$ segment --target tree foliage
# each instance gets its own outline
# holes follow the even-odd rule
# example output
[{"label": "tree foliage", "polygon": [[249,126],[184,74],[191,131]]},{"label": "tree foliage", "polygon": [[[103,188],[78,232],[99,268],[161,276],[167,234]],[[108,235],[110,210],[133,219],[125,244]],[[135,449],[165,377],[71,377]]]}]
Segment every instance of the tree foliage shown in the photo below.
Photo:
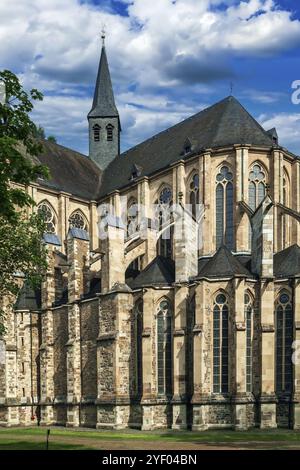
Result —
[{"label": "tree foliage", "polygon": [[32,197],[22,188],[11,184],[12,181],[19,185],[26,186],[39,177],[47,177],[48,173],[45,167],[41,165],[34,159],[41,151],[41,144],[34,136],[37,132],[37,127],[30,118],[29,114],[33,109],[33,105],[32,101],[42,100],[43,96],[38,90],[32,89],[29,94],[24,91],[16,75],[5,69],[0,75],[0,80],[4,83],[6,92],[6,100],[2,105],[0,102],[0,192],[1,196],[0,203],[0,215],[10,219],[14,217],[16,213],[16,208],[22,208],[33,204]]},{"label": "tree foliage", "polygon": [[[45,226],[41,218],[33,209],[35,204],[27,190],[28,185],[39,177],[48,178],[47,168],[39,164],[38,160],[35,158],[41,150],[41,143],[34,137],[38,134],[38,130],[29,115],[33,108],[33,101],[42,100],[43,96],[38,90],[32,89],[29,93],[25,92],[16,75],[6,69],[0,73],[0,80],[5,84],[5,100],[0,104],[0,318],[3,314],[3,298],[14,300],[20,287],[20,277],[35,286],[39,283],[46,268],[46,252],[45,247],[41,242]],[[3,323],[0,319],[0,333],[3,332]]]}]

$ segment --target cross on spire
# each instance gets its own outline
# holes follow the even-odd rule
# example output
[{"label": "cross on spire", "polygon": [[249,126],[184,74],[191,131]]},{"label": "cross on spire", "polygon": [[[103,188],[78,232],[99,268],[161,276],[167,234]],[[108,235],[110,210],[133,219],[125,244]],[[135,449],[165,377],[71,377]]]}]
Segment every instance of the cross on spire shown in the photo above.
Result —
[{"label": "cross on spire", "polygon": [[101,32],[102,46],[105,47],[106,30],[106,29],[105,25],[103,25],[102,28]]}]

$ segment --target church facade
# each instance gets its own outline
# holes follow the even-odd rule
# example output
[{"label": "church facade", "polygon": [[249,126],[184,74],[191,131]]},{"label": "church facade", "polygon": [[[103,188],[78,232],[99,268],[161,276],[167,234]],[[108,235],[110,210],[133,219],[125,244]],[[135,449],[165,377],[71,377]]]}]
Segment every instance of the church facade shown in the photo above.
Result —
[{"label": "church facade", "polygon": [[6,334],[0,341],[0,425],[7,426],[40,424],[120,429],[130,427],[146,430],[161,428],[204,430],[211,428],[300,428],[300,364],[297,360],[297,342],[300,336],[300,158],[281,146],[275,129],[266,132],[232,95],[120,155],[120,118],[116,107],[105,49],[103,45],[92,107],[88,115],[90,152],[88,157],[45,140],[39,161],[50,168],[51,179],[34,181],[29,189],[47,224],[44,240],[48,250],[48,267],[40,291],[34,291],[24,283],[13,310],[6,309]]}]

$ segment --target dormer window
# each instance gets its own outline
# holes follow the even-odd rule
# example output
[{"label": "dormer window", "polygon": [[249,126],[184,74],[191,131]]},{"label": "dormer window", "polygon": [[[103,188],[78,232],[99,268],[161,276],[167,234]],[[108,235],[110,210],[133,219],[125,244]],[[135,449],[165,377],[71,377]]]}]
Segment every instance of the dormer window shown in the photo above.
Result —
[{"label": "dormer window", "polygon": [[194,149],[194,146],[190,138],[187,137],[185,140],[181,153],[182,157],[183,156],[190,154]]},{"label": "dormer window", "polygon": [[106,128],[107,130],[107,141],[113,141],[113,128],[114,128],[110,123],[109,126],[108,124]]},{"label": "dormer window", "polygon": [[94,139],[95,142],[99,142],[100,140],[100,129],[101,129],[99,125],[97,124],[96,123],[93,127],[93,131]]}]

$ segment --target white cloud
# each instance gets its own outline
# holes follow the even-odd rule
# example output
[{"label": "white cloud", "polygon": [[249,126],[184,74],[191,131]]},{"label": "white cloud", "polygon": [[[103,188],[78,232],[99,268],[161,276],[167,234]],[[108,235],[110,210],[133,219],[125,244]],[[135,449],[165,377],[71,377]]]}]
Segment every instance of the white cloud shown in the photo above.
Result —
[{"label": "white cloud", "polygon": [[284,112],[277,114],[269,115],[263,114],[259,116],[258,120],[262,125],[266,129],[272,129],[274,126],[277,130],[279,138],[279,143],[284,146],[288,146],[289,150],[294,151],[298,155],[300,155],[300,112],[290,113]]},{"label": "white cloud", "polygon": [[[292,18],[290,13],[278,8],[273,0],[226,1],[227,9],[217,7],[225,3],[220,0],[131,0],[122,0],[127,6],[127,17],[114,12],[110,0],[102,1],[96,6],[92,1],[66,0],[11,0],[0,4],[0,54],[2,66],[19,73],[25,86],[34,86],[44,91],[47,97],[39,106],[35,116],[45,128],[69,145],[70,138],[65,135],[66,130],[73,135],[73,146],[84,147],[80,139],[86,129],[86,114],[88,110],[99,59],[100,46],[99,33],[104,22],[108,32],[107,47],[112,76],[119,104],[124,133],[123,139],[128,145],[200,109],[205,100],[197,93],[200,103],[193,107],[187,98],[200,84],[209,91],[209,84],[215,80],[233,77],[231,58],[235,56],[261,56],[274,54],[294,46],[300,39],[300,22]],[[256,99],[263,103],[269,103],[277,97],[264,94]],[[83,125],[81,133],[73,129],[74,123]],[[186,90],[185,97],[181,92],[182,88]],[[127,91],[134,88],[134,93]]]}]

